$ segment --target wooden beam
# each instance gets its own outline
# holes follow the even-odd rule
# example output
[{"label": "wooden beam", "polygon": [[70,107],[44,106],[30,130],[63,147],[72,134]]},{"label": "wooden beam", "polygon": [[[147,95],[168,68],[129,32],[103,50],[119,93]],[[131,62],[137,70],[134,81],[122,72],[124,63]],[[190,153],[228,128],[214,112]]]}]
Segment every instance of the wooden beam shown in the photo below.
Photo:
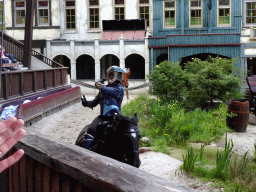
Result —
[{"label": "wooden beam", "polygon": [[29,71],[31,68],[31,54],[32,46],[33,30],[33,26],[34,8],[34,4],[35,0],[26,0],[26,15],[25,28],[24,45],[23,65],[23,66],[28,67]]}]

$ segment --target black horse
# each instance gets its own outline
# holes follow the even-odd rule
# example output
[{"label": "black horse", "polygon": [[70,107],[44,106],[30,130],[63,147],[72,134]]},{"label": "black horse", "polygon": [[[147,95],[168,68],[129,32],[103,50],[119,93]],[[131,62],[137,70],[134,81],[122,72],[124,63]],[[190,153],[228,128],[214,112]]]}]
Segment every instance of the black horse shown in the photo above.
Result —
[{"label": "black horse", "polygon": [[94,137],[90,150],[100,154],[117,160],[136,167],[140,166],[141,162],[139,158],[139,142],[141,135],[139,130],[137,126],[138,120],[137,114],[136,114],[131,118],[125,116],[119,115],[115,115],[111,121],[101,121],[99,117],[94,120],[90,125],[85,126],[83,130],[80,133],[77,139],[75,144],[81,147],[85,147],[86,137],[88,133]]}]

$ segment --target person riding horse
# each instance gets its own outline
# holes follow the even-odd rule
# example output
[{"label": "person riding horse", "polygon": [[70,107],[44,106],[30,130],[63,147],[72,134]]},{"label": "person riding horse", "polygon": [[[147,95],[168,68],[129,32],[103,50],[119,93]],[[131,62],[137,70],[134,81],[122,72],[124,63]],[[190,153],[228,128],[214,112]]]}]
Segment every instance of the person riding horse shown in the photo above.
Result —
[{"label": "person riding horse", "polygon": [[[128,163],[134,166],[139,167],[140,165],[140,161],[138,157],[137,150],[139,143],[140,134],[137,127],[137,122],[134,123],[134,119],[126,120],[130,118],[119,118],[124,116],[121,115],[121,106],[124,95],[124,88],[122,84],[122,75],[124,71],[123,69],[117,66],[112,66],[107,69],[107,78],[108,84],[106,85],[103,84],[103,80],[96,82],[95,85],[99,90],[98,95],[91,101],[87,101],[83,95],[82,104],[84,107],[88,107],[92,109],[100,103],[101,108],[100,111],[100,115],[94,119],[92,123],[84,128],[80,133],[77,139],[75,144],[82,147],[106,156],[112,156],[114,153],[107,150],[105,145],[111,146],[106,142],[107,132],[115,134],[110,128],[112,125],[112,128],[118,126],[118,124],[122,125],[122,129],[126,129],[126,136],[129,132],[131,126],[136,128],[132,128],[133,132],[137,134],[138,136],[134,138],[130,137],[127,141],[132,145],[136,145],[131,147],[136,151],[131,153],[136,153],[135,158]],[[117,119],[122,120],[126,123],[127,127],[122,123],[118,123],[114,126]],[[116,159],[125,162],[119,158],[114,158]],[[137,141],[130,141],[134,139]],[[107,139],[109,141],[112,139]],[[117,140],[117,138],[113,138]]]}]

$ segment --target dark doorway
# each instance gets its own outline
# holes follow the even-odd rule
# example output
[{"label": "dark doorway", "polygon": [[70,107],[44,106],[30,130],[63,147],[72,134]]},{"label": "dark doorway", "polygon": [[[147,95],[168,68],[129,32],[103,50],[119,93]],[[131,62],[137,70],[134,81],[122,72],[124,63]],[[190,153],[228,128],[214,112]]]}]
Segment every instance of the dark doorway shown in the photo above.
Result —
[{"label": "dark doorway", "polygon": [[187,62],[191,62],[196,58],[198,58],[202,60],[203,61],[207,60],[209,57],[210,55],[213,58],[217,57],[229,59],[231,58],[222,55],[207,53],[200,53],[202,54],[197,54],[186,57],[180,59],[180,64],[182,67],[183,69],[184,67]]},{"label": "dark doorway", "polygon": [[247,59],[247,71],[248,69],[247,75],[249,76],[256,75],[256,58],[252,57],[248,58]]},{"label": "dark doorway", "polygon": [[78,57],[76,61],[76,78],[79,79],[95,79],[95,62],[94,58],[88,55],[82,55]]},{"label": "dark doorway", "polygon": [[130,68],[131,73],[129,78],[132,79],[145,79],[145,59],[141,56],[137,54],[132,54],[128,56],[127,56],[125,60],[125,66],[126,68]]},{"label": "dark doorway", "polygon": [[53,60],[63,65],[63,66],[68,67],[68,73],[70,76],[71,72],[70,60],[67,56],[63,55],[59,55],[55,57],[54,56]]},{"label": "dark doorway", "polygon": [[114,65],[116,66],[120,66],[120,61],[118,57],[114,55],[110,54],[103,56],[100,61],[101,71],[101,79],[105,79],[106,77],[106,71],[109,67]]},{"label": "dark doorway", "polygon": [[156,58],[156,65],[158,65],[162,62],[167,60],[168,62],[168,54],[162,54]]}]

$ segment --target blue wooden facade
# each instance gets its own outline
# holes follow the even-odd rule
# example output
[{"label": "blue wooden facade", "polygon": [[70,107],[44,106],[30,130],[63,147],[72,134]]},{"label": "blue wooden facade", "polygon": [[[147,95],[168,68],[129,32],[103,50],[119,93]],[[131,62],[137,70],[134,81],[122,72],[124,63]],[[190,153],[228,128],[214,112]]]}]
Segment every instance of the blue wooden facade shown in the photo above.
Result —
[{"label": "blue wooden facade", "polygon": [[[213,54],[230,58],[238,58],[238,63],[240,66],[240,52],[241,20],[242,17],[241,12],[241,0],[204,0],[199,1],[187,0],[177,0],[173,1],[169,0],[153,0],[153,32],[152,37],[149,37],[150,61],[150,70],[161,61],[167,59],[170,61],[177,62],[183,58],[188,57],[194,57],[200,54]],[[173,16],[173,23],[175,20],[175,25],[170,27],[165,27],[164,19],[166,18],[165,11],[166,2],[175,3],[175,16]],[[200,2],[201,14],[200,26],[192,26],[191,2],[196,3]],[[222,25],[218,24],[222,21],[218,16],[219,10],[219,1],[223,4],[229,3],[229,14],[225,14],[229,17],[229,25]]]}]

